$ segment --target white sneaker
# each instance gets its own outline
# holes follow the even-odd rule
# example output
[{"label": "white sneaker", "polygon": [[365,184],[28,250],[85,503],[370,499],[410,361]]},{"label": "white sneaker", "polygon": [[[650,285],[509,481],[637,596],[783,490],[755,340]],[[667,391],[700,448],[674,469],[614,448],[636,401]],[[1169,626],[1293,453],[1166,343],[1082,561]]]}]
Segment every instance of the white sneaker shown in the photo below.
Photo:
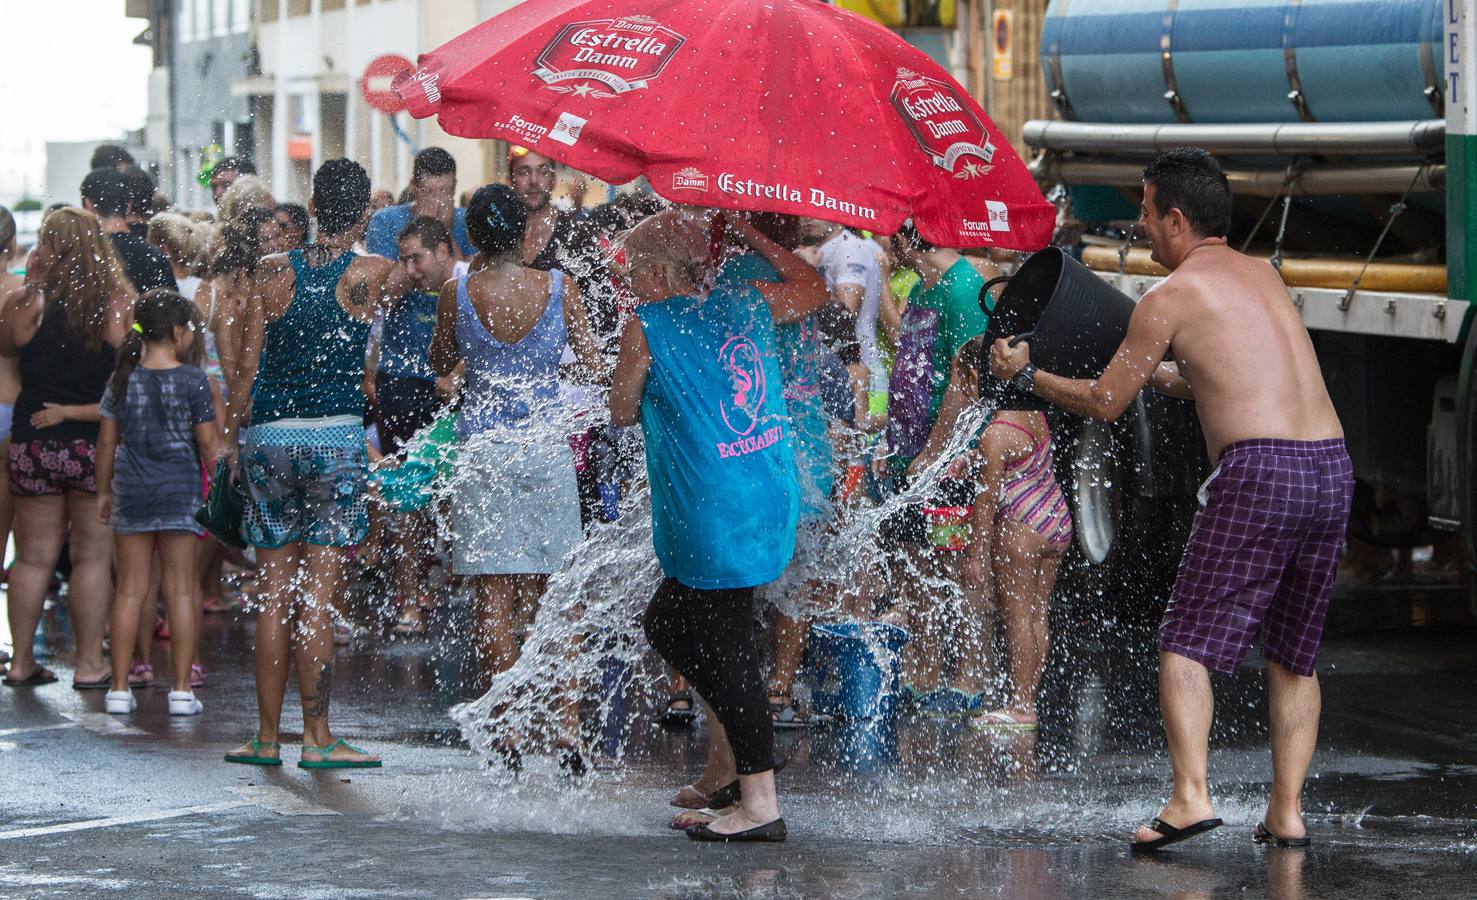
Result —
[{"label": "white sneaker", "polygon": [[168,695],[169,714],[173,716],[191,716],[200,714],[203,710],[203,704],[197,699],[192,691],[171,691]]},{"label": "white sneaker", "polygon": [[134,712],[137,707],[137,702],[130,690],[120,691],[110,691],[105,695],[105,709],[108,714],[125,715]]}]

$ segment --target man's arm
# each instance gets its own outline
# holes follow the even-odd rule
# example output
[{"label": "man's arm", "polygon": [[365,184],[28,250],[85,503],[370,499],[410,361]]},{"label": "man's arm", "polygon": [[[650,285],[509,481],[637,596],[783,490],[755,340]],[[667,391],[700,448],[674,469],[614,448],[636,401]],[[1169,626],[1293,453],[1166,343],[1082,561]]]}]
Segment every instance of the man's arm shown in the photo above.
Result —
[{"label": "man's arm", "polygon": [[831,293],[833,299],[850,311],[854,316],[859,314],[864,297],[864,289],[862,285],[851,283],[836,284]]},{"label": "man's arm", "polygon": [[[1169,347],[1175,329],[1168,316],[1166,292],[1162,289],[1144,297],[1135,309],[1125,338],[1101,377],[1094,379],[1070,379],[1037,369],[1032,388],[1037,395],[1070,412],[1106,421],[1116,420],[1127,409],[1139,392],[1156,372]],[[1019,373],[1029,361],[1029,344],[1024,342],[1011,347],[1008,339],[996,340],[991,350],[991,371],[998,379],[1009,380]]]},{"label": "man's arm", "polygon": [[819,273],[801,258],[772,241],[744,219],[735,217],[728,221],[728,225],[747,246],[766,259],[776,269],[781,282],[755,282],[754,286],[760,291],[771,310],[772,317],[777,324],[798,321],[823,306],[829,296],[825,281]]}]

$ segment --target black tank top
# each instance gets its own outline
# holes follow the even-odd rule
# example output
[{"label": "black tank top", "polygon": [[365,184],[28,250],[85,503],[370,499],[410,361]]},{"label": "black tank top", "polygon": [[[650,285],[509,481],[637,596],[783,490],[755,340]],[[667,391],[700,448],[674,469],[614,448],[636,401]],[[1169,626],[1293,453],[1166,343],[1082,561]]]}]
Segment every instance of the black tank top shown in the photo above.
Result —
[{"label": "black tank top", "polygon": [[87,352],[84,339],[67,330],[65,312],[57,307],[44,311],[35,336],[19,350],[18,358],[21,388],[14,407],[12,439],[17,442],[37,440],[97,440],[99,425],[95,422],[66,421],[44,429],[38,429],[30,424],[31,416],[43,408],[43,404],[82,405],[99,403],[115,364],[115,349],[105,341],[96,352]]}]

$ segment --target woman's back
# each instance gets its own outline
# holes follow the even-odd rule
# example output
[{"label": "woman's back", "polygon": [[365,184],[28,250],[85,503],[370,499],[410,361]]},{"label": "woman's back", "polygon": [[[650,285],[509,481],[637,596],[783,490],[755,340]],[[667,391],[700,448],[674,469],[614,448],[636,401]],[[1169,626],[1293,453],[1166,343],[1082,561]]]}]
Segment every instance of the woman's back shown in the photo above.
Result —
[{"label": "woman's back", "polygon": [[15,403],[13,437],[17,441],[40,440],[96,440],[98,423],[68,420],[43,429],[31,425],[31,417],[49,403],[63,405],[90,405],[99,403],[115,364],[115,350],[104,341],[95,351],[88,348],[86,339],[68,327],[65,312],[59,308],[48,308],[43,311],[34,335],[18,348],[21,388]]},{"label": "woman's back", "polygon": [[768,308],[754,288],[715,290],[705,298],[677,297],[636,307],[652,360],[639,412],[646,441],[656,549],[665,572],[688,586],[706,589],[755,586],[776,579],[790,559],[799,509],[799,489],[781,376],[775,354],[774,324]]},{"label": "woman's back", "polygon": [[558,366],[567,339],[564,308],[565,275],[557,270],[546,274],[525,269],[512,274],[502,270],[487,270],[457,279],[457,345],[467,367],[459,429],[463,437],[490,430],[525,426],[532,418],[551,419],[559,413]]},{"label": "woman's back", "polygon": [[338,286],[357,256],[349,250],[316,266],[310,264],[303,249],[286,254],[295,276],[295,290],[284,314],[266,323],[262,359],[253,388],[252,424],[293,418],[362,417],[365,403],[363,391],[364,355],[371,323],[349,315],[338,299]]}]

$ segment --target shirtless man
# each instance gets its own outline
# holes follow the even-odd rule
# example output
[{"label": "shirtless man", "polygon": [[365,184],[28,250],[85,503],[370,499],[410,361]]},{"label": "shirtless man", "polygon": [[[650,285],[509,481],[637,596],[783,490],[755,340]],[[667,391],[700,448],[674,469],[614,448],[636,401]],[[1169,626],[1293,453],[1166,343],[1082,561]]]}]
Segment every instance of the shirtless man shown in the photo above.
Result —
[{"label": "shirtless man", "polygon": [[1119,417],[1146,383],[1163,393],[1195,401],[1215,471],[1205,485],[1184,560],[1160,629],[1160,695],[1174,778],[1173,795],[1153,824],[1136,832],[1133,850],[1152,850],[1217,827],[1207,784],[1207,759],[1213,700],[1207,669],[1228,673],[1237,668],[1259,630],[1268,671],[1273,784],[1264,819],[1252,834],[1257,844],[1308,846],[1300,794],[1315,745],[1321,699],[1314,666],[1353,491],[1352,465],[1308,335],[1274,268],[1228,248],[1225,237],[1231,221],[1231,197],[1225,174],[1209,153],[1182,148],[1162,155],[1146,168],[1141,220],[1157,261],[1173,273],[1139,302],[1116,356],[1099,379],[1073,380],[1038,370],[1029,364],[1029,345],[997,341],[991,351],[992,372],[1072,412],[1108,421]]}]

